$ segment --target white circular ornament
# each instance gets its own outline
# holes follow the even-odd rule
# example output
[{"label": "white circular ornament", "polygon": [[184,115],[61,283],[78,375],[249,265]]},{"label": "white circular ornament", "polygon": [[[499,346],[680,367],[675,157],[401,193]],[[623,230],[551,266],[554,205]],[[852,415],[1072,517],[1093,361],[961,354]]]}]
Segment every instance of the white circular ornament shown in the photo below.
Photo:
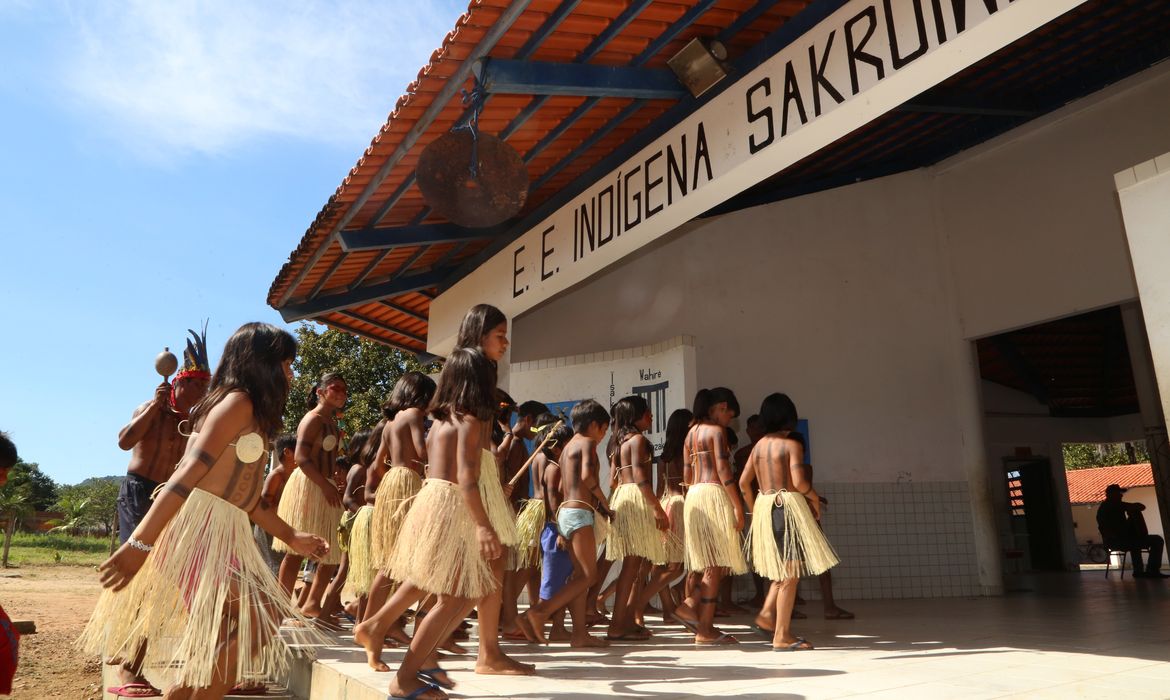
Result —
[{"label": "white circular ornament", "polygon": [[253,432],[242,436],[238,440],[236,444],[236,450],[237,458],[242,462],[248,464],[255,462],[261,458],[265,452],[265,444],[263,438],[257,433]]},{"label": "white circular ornament", "polygon": [[330,434],[325,437],[322,442],[322,446],[323,450],[330,452],[334,450],[337,445],[338,441],[337,436]]}]

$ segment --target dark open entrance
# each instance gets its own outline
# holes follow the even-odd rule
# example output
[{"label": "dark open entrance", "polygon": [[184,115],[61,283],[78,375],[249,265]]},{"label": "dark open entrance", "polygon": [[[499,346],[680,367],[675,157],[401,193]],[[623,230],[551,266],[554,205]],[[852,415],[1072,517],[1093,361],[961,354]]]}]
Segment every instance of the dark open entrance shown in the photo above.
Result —
[{"label": "dark open entrance", "polygon": [[[1002,393],[1015,397],[1021,412],[1017,417],[1010,408],[996,416],[998,426],[1011,425],[1005,437],[987,436],[1001,448],[996,479],[1000,484],[999,520],[1006,558],[1022,562],[1021,569],[1030,570],[1076,569],[1080,562],[1076,543],[1083,538],[1075,531],[1060,444],[1071,442],[1106,442],[1119,423],[1110,419],[1140,413],[1121,308],[1116,306],[1040,324],[977,340],[981,376],[984,380],[1015,391]],[[1112,434],[1114,441],[1140,438],[1140,421],[1134,423],[1139,434],[1128,436]]]}]

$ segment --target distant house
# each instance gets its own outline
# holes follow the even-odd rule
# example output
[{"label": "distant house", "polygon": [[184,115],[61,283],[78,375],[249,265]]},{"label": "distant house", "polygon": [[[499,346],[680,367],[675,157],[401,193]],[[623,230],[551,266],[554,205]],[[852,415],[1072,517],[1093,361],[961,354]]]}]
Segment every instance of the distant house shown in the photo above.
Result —
[{"label": "distant house", "polygon": [[1151,534],[1163,535],[1160,516],[1154,489],[1154,482],[1151,464],[1139,464],[1081,469],[1066,472],[1070,500],[1078,543],[1092,542],[1099,543],[1101,539],[1096,522],[1097,505],[1104,499],[1104,491],[1108,485],[1116,483],[1128,490],[1122,497],[1127,502],[1138,502],[1146,505],[1145,520]]}]

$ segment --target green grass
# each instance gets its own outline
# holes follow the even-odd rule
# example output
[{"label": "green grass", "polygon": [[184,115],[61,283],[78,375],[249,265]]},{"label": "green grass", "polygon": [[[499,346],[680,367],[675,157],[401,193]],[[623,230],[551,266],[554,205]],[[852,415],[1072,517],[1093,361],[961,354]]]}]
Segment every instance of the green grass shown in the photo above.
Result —
[{"label": "green grass", "polygon": [[14,535],[9,554],[9,567],[59,565],[96,566],[108,557],[110,539],[106,537],[74,536],[62,533],[30,533],[18,532]]}]

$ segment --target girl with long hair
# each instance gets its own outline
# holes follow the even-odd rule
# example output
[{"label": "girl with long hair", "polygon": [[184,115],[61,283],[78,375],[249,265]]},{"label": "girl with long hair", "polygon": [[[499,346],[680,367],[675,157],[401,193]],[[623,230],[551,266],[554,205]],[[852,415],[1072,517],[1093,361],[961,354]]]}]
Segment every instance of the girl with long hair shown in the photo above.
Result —
[{"label": "girl with long hair", "polygon": [[744,511],[733,473],[726,429],[739,412],[738,400],[729,388],[699,389],[694,400],[692,423],[683,445],[683,480],[688,486],[684,504],[684,517],[686,534],[685,563],[689,572],[702,572],[697,606],[692,598],[687,601],[688,607],[698,611],[695,644],[737,644],[735,638],[716,629],[713,624],[721,579],[729,569],[733,575],[745,573],[747,569],[739,534],[744,526]]},{"label": "girl with long hair", "polygon": [[606,637],[612,641],[647,640],[650,633],[635,623],[635,616],[642,608],[630,604],[635,580],[645,561],[660,563],[665,560],[665,535],[669,527],[667,516],[653,492],[653,448],[644,433],[652,423],[652,412],[643,396],[633,395],[619,399],[612,408],[612,435],[608,451],[612,464],[617,466],[616,473],[617,484],[609,499],[613,516],[607,535],[605,555],[610,561],[623,561],[617,581],[614,609]]},{"label": "girl with long hair", "polygon": [[287,648],[280,636],[280,624],[285,617],[300,620],[303,626],[290,632],[300,644],[320,638],[289,602],[254,543],[249,519],[265,529],[302,557],[321,557],[329,554],[329,544],[319,536],[295,530],[260,496],[269,441],[279,432],[297,343],[288,333],[267,323],[248,323],[237,330],[227,342],[205,398],[193,408],[186,452],[130,539],[99,567],[104,591],[80,641],[88,651],[109,658],[132,658],[145,645],[144,665],[174,684],[167,697],[187,697],[197,688],[201,697],[222,698],[237,680],[258,681],[288,672]]}]

